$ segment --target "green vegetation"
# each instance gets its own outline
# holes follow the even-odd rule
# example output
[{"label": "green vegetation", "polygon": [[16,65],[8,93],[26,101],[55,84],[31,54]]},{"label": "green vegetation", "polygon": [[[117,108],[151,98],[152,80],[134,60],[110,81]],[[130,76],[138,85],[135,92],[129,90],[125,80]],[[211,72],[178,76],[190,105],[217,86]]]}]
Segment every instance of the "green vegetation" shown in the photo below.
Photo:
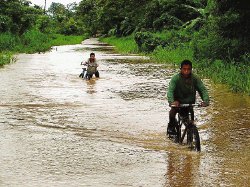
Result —
[{"label": "green vegetation", "polygon": [[161,47],[159,47],[155,49],[150,55],[154,61],[155,60],[157,62],[164,63],[168,63],[179,64],[182,60],[187,59],[193,61],[193,51],[191,48],[185,47],[181,47],[172,49],[168,49]]},{"label": "green vegetation", "polygon": [[56,34],[52,36],[52,39],[54,40],[51,40],[50,45],[53,46],[64,45],[79,44],[88,37],[86,36],[66,36],[58,34]]},{"label": "green vegetation", "polygon": [[0,53],[0,67],[5,64],[10,63],[12,60],[13,53],[12,53],[8,51],[4,52],[6,51]]},{"label": "green vegetation", "polygon": [[135,41],[132,36],[123,37],[118,39],[114,36],[110,37],[102,38],[99,40],[112,45],[115,46],[116,49],[120,52],[124,54],[139,53],[139,51],[138,47],[135,42]]},{"label": "green vegetation", "polygon": [[[209,63],[206,61],[199,63],[195,62],[200,66],[197,67],[201,70],[198,71],[203,75],[207,77],[209,77],[216,82],[221,83],[223,83],[229,85],[229,86],[232,91],[239,92],[244,92],[250,94],[250,69],[249,65],[245,64],[241,64],[235,65],[232,63],[226,63],[220,60],[217,60]],[[210,64],[208,65],[206,67],[206,64]]]}]

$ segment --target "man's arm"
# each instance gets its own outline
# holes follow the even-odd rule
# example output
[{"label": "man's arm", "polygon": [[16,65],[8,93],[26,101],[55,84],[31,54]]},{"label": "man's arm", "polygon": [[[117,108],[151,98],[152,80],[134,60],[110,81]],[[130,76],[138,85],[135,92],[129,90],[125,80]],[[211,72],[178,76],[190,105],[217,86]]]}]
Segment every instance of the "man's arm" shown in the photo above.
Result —
[{"label": "man's arm", "polygon": [[201,98],[203,101],[204,102],[208,105],[209,105],[209,95],[207,90],[205,86],[201,80],[202,79],[197,78],[197,88],[198,92],[201,97]]},{"label": "man's arm", "polygon": [[83,61],[82,60],[81,65],[88,65],[89,64],[88,60],[87,61]]},{"label": "man's arm", "polygon": [[95,58],[95,63],[97,68],[99,65],[97,58],[96,60]]},{"label": "man's arm", "polygon": [[167,93],[167,97],[169,104],[173,103],[175,101],[174,98],[174,91],[176,87],[176,80],[177,82],[176,77],[175,75],[170,81]]}]

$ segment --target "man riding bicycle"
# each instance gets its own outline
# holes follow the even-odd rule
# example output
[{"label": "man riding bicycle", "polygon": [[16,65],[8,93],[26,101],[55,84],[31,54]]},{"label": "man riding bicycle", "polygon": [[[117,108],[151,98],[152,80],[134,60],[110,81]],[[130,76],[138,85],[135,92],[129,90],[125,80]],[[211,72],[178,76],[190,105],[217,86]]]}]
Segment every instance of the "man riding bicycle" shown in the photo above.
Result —
[{"label": "man riding bicycle", "polygon": [[203,83],[197,76],[192,73],[192,62],[188,60],[185,60],[181,62],[180,73],[177,74],[172,77],[170,81],[167,94],[167,98],[169,103],[171,107],[171,109],[169,112],[168,134],[176,134],[175,127],[175,117],[177,112],[179,111],[182,113],[188,113],[189,109],[191,113],[192,120],[194,120],[194,113],[192,108],[179,108],[177,107],[181,104],[194,104],[196,99],[196,92],[197,90],[203,102],[200,105],[204,107],[209,105],[209,96],[206,88]]}]

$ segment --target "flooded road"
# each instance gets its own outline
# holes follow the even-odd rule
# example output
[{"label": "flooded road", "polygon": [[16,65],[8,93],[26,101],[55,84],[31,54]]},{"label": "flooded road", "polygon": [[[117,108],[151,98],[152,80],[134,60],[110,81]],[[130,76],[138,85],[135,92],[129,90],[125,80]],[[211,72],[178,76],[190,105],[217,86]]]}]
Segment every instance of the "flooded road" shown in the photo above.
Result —
[{"label": "flooded road", "polygon": [[[133,56],[123,56],[115,54],[112,47],[98,42],[96,39],[89,39],[79,45],[55,47],[52,51],[42,54],[18,55],[16,63],[10,64],[0,69],[0,182],[0,186],[87,186],[100,187],[131,186],[140,187],[204,186],[250,186],[250,134],[250,116],[250,96],[243,96],[231,93],[220,85],[212,85],[209,80],[204,80],[208,87],[212,102],[210,107],[195,110],[202,143],[202,149],[201,153],[190,152],[185,146],[176,145],[165,137],[169,109],[165,97],[167,86],[172,75],[178,71],[163,65],[142,62],[143,57]],[[88,58],[90,52],[95,52],[99,63],[100,78],[93,78],[89,82],[78,77],[81,71],[80,62]]]}]

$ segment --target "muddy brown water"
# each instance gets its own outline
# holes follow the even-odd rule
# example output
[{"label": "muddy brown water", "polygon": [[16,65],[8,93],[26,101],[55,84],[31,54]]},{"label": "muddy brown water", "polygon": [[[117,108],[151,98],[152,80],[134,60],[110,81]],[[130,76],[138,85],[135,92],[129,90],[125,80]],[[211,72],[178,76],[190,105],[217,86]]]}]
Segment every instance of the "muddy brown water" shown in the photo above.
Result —
[{"label": "muddy brown water", "polygon": [[[250,180],[250,142],[249,127],[250,97],[234,94],[221,85],[214,85],[208,80],[204,80],[209,89],[211,100],[211,106],[200,109],[195,109],[197,124],[201,135],[202,147],[201,153],[190,152],[185,146],[177,145],[167,139],[165,135],[169,109],[165,97],[167,86],[171,76],[178,71],[165,65],[142,62],[145,57],[131,56],[124,56],[114,53],[113,48],[94,39],[89,39],[78,45],[54,47],[51,51],[43,54],[21,54],[17,56],[17,62],[7,65],[0,69],[0,186],[92,186],[96,187],[135,186],[165,187],[180,186],[250,186]],[[78,78],[81,69],[80,62],[88,57],[90,52],[95,52],[99,62],[100,78],[88,81]]]}]

